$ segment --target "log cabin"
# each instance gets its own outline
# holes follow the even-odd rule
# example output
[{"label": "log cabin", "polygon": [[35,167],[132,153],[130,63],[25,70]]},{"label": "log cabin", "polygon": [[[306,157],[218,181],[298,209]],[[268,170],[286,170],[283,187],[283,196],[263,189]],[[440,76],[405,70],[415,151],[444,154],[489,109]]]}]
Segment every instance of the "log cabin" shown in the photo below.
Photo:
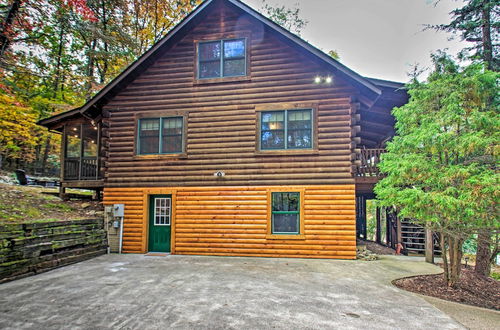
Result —
[{"label": "log cabin", "polygon": [[354,259],[356,255],[356,236],[363,232],[363,202],[373,194],[373,187],[379,178],[377,164],[385,144],[394,134],[394,120],[390,110],[407,102],[408,97],[401,83],[363,77],[238,0],[206,0],[149,50],[127,68],[83,106],[40,121],[41,125],[63,135],[61,159],[61,194],[68,186],[102,191],[104,205],[125,204],[122,249],[128,253],[169,252],[173,254],[198,255],[328,258]]}]

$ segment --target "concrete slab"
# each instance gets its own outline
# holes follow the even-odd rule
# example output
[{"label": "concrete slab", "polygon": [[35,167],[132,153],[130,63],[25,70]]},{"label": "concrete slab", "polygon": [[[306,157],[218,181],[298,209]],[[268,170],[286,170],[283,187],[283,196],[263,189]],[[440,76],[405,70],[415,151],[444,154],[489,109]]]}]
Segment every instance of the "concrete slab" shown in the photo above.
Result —
[{"label": "concrete slab", "polygon": [[394,278],[421,273],[435,273],[440,269],[413,258],[385,257],[381,260],[369,262],[356,261],[175,256],[107,255],[35,276],[0,285],[0,329],[162,329],[166,328],[195,329],[303,329],[333,328],[342,329],[464,329],[461,325],[418,296],[395,288],[389,283]]},{"label": "concrete slab", "polygon": [[420,296],[424,299],[466,327],[471,330],[487,330],[500,329],[500,311],[498,311],[466,305],[448,301],[433,297],[425,296]]}]

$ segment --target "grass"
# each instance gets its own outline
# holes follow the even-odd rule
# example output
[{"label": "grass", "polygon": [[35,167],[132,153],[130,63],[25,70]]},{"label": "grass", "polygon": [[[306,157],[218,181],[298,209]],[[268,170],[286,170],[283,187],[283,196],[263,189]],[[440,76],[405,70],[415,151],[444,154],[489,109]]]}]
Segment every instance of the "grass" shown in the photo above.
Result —
[{"label": "grass", "polygon": [[81,219],[85,218],[94,217],[97,203],[89,203],[89,201],[63,201],[58,197],[41,193],[45,190],[39,187],[21,186],[16,185],[0,184],[0,223],[18,223],[44,221],[53,221]]},{"label": "grass", "polygon": [[74,208],[66,204],[58,203],[47,203],[42,206],[48,209],[53,209],[65,211],[70,211],[74,210]]}]

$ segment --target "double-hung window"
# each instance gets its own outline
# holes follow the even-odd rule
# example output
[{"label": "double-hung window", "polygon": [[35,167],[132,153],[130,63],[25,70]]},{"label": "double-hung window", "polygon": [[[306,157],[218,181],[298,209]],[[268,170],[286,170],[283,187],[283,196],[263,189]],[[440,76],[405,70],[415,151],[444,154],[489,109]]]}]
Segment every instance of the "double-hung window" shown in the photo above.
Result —
[{"label": "double-hung window", "polygon": [[300,204],[301,200],[299,192],[271,192],[271,234],[277,234],[296,235],[300,234],[300,220]]},{"label": "double-hung window", "polygon": [[247,75],[246,44],[246,39],[242,38],[243,39],[231,39],[203,42],[198,42],[198,79],[219,78],[245,76]]},{"label": "double-hung window", "polygon": [[302,109],[299,110],[265,111],[260,113],[260,149],[263,150],[302,149],[313,149],[313,115],[311,109]]},{"label": "double-hung window", "polygon": [[138,128],[138,155],[164,154],[174,154],[183,153],[184,147],[183,130],[184,132],[184,118],[180,116],[179,117],[145,118],[139,119]]}]

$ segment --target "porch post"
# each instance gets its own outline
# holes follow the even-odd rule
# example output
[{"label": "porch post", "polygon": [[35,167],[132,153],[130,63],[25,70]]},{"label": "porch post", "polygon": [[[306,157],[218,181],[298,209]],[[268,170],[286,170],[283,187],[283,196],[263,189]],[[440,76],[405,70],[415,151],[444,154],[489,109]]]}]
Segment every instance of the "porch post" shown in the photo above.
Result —
[{"label": "porch post", "polygon": [[65,160],[66,140],[66,124],[64,124],[63,127],[63,131],[61,144],[60,161],[60,180],[59,193],[59,197],[64,200],[65,191],[65,187],[63,187],[65,168]]}]

